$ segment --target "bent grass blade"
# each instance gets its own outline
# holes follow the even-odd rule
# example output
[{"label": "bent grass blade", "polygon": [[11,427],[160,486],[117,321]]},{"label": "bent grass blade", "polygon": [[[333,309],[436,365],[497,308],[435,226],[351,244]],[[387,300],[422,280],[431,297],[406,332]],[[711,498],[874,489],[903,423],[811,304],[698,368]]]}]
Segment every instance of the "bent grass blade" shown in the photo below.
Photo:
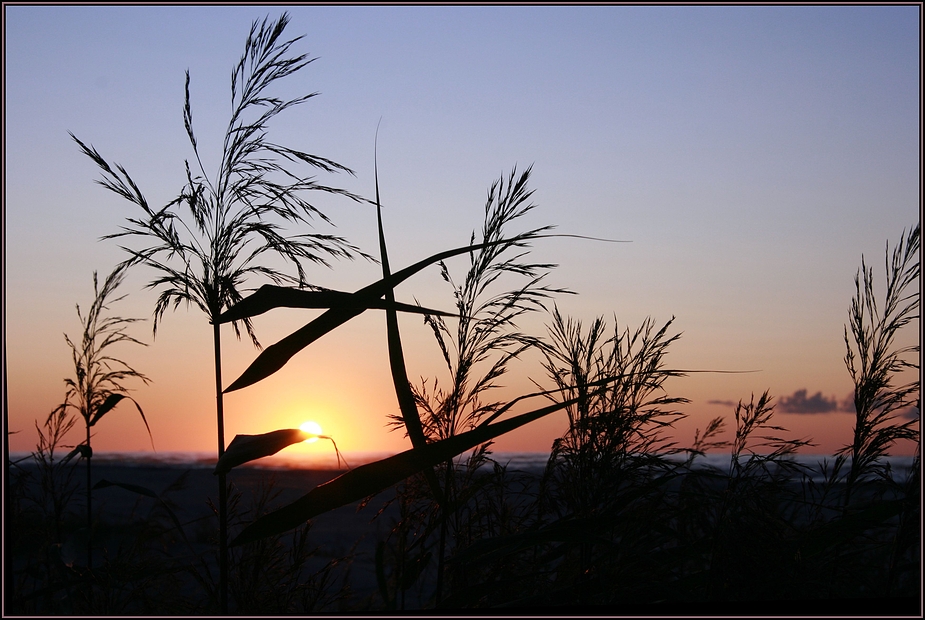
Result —
[{"label": "bent grass blade", "polygon": [[237,546],[290,530],[318,515],[377,493],[425,469],[430,468],[474,447],[575,403],[579,399],[572,399],[557,403],[490,425],[480,427],[453,437],[428,444],[373,463],[359,466],[324,484],[318,486],[301,498],[291,504],[257,519],[254,523],[246,527],[230,545]]},{"label": "bent grass blade", "polygon": [[330,309],[289,336],[266,348],[244,372],[223,393],[228,393],[251,385],[271,375],[280,369],[297,353],[321,337],[360,314],[377,302],[386,292],[430,265],[446,259],[496,245],[516,243],[538,238],[567,237],[575,237],[576,235],[550,234],[546,235],[532,235],[522,238],[505,239],[470,245],[440,252],[422,260],[393,274],[389,277],[373,283],[351,294],[352,304]]},{"label": "bent grass blade", "polygon": [[283,429],[256,435],[236,435],[217,462],[214,472],[215,475],[226,473],[238,465],[274,454],[286,447],[304,441],[312,435],[299,429]]},{"label": "bent grass blade", "polygon": [[[397,313],[394,307],[395,301],[394,288],[390,286],[385,290],[387,334],[390,368],[403,421],[412,444],[416,448],[423,448],[427,443],[414,395],[408,378],[398,324]],[[387,280],[391,275],[386,244],[382,222],[382,212],[379,192],[377,159],[376,157],[375,172],[375,182],[377,217],[380,251],[380,258],[383,280]],[[424,474],[431,491],[440,504],[444,504],[443,495],[434,471],[432,467],[424,467]]]},{"label": "bent grass blade", "polygon": [[153,436],[140,404],[132,398],[125,394],[119,393],[111,393],[94,413],[89,422],[89,426],[93,426],[106,414],[110,411],[120,402],[126,398],[134,404],[140,415],[146,427],[152,447],[156,451],[154,447]]},{"label": "bent grass blade", "polygon": [[352,293],[334,290],[317,291],[270,285],[263,285],[256,291],[218,316],[218,323],[226,323],[241,320],[259,315],[276,308],[333,309],[337,308],[370,309],[386,309],[393,308],[398,311],[420,314],[454,317],[459,315],[399,302],[390,302],[379,299],[360,305]]},{"label": "bent grass blade", "polygon": [[[515,404],[529,398],[550,395],[564,390],[554,389],[523,395],[511,401],[478,427],[461,434],[400,453],[391,457],[357,467],[315,488],[295,502],[260,518],[245,528],[233,542],[232,546],[244,544],[293,529],[311,518],[382,491],[421,471],[435,466],[479,445],[578,402],[580,398],[567,399],[499,422],[489,423],[505,413]],[[753,371],[676,370],[664,370],[676,376],[702,372],[730,374]],[[601,385],[614,382],[624,377],[641,373],[625,373],[594,381],[588,385]]]}]

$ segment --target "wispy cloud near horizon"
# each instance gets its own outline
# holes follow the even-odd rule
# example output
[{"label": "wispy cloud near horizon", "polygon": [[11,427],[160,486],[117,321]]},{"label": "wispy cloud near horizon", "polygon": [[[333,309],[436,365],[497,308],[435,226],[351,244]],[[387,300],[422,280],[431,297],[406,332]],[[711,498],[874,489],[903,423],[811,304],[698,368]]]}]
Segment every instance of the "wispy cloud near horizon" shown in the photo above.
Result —
[{"label": "wispy cloud near horizon", "polygon": [[[792,395],[779,397],[776,403],[776,408],[779,413],[815,414],[837,412],[854,413],[855,409],[853,401],[853,394],[849,393],[841,402],[835,397],[827,398],[819,391],[811,396],[807,396],[808,389],[797,389]],[[709,405],[716,405],[734,407],[738,405],[737,401],[715,399],[707,401]]]},{"label": "wispy cloud near horizon", "polygon": [[815,395],[807,397],[808,389],[798,389],[790,396],[782,396],[778,402],[778,410],[783,413],[794,413],[811,414],[835,412],[855,412],[852,394],[840,402],[834,397],[827,399],[819,390]]}]

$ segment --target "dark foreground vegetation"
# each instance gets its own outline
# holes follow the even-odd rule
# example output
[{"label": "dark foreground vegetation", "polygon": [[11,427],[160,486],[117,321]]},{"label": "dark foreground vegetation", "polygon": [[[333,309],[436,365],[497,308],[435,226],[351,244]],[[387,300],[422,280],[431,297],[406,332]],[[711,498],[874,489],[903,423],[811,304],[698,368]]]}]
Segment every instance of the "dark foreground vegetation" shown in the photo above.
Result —
[{"label": "dark foreground vegetation", "polygon": [[[310,63],[282,39],[285,18],[254,24],[232,79],[233,108],[218,175],[210,181],[202,167],[186,163],[187,185],[166,206],[154,209],[122,166],[109,164],[92,146],[76,142],[102,172],[102,185],[142,210],[119,234],[130,257],[111,273],[83,321],[83,339],[69,340],[76,368],[64,401],[40,426],[32,457],[6,464],[4,612],[15,615],[263,615],[326,612],[488,610],[493,613],[918,615],[921,610],[921,464],[918,450],[910,472],[893,472],[884,459],[898,442],[920,441],[919,345],[903,346],[919,320],[920,228],[916,224],[887,255],[885,287],[876,287],[873,272],[862,260],[845,330],[846,366],[855,387],[853,441],[825,462],[806,467],[793,458],[812,441],[792,438],[773,422],[773,398],[766,392],[738,403],[732,420],[714,419],[685,447],[670,438],[684,398],[666,393],[665,380],[699,371],[668,368],[665,356],[678,335],[650,318],[634,329],[597,318],[588,324],[560,314],[554,300],[567,292],[545,283],[554,265],[529,262],[530,244],[554,235],[550,227],[516,230],[531,210],[530,170],[502,177],[489,188],[482,229],[465,244],[393,271],[389,262],[378,187],[374,201],[319,184],[284,167],[295,162],[327,172],[348,171],[334,162],[267,141],[267,120],[313,95],[282,102],[263,91]],[[224,440],[223,395],[266,379],[318,339],[366,311],[385,312],[389,360],[398,406],[390,422],[410,440],[410,450],[324,480],[309,472],[289,473],[287,485],[241,466],[310,437],[304,430],[282,429]],[[184,301],[203,310],[213,331],[218,449],[213,471],[189,470],[157,484],[92,464],[91,429],[121,402],[135,403],[124,382],[148,378],[111,355],[110,345],[140,343],[126,332],[134,320],[108,316],[112,295],[127,269],[155,269],[155,322]],[[310,190],[340,195],[377,212],[381,278],[352,293],[308,285],[301,263],[367,256],[339,237],[285,233],[324,214],[299,195]],[[241,376],[223,388],[220,325],[230,323],[258,344],[251,317],[283,307],[324,310],[299,330],[263,350]],[[554,442],[542,471],[513,470],[491,458],[494,439],[553,413],[568,418],[568,430]],[[415,383],[407,375],[396,313],[417,313],[432,332],[446,365]],[[438,267],[449,289],[450,311],[397,302],[395,288],[427,267]],[[504,375],[532,358],[541,361],[532,371],[538,390],[509,401],[495,400]],[[527,313],[547,313],[545,335],[523,333],[517,323]],[[265,253],[281,257],[297,271],[293,276],[259,262]],[[198,164],[188,87],[183,121]],[[254,276],[273,280],[245,297],[238,289]],[[728,452],[728,467],[707,467],[704,454]],[[458,256],[469,260],[462,274],[453,265]],[[116,508],[119,496],[132,498],[129,507]]]},{"label": "dark foreground vegetation", "polygon": [[[567,491],[562,487],[580,476],[576,464],[562,459],[545,472],[511,470],[490,461],[473,473],[462,467],[456,482],[466,500],[448,524],[441,602],[435,600],[440,533],[424,480],[412,479],[371,499],[363,509],[352,503],[293,531],[231,549],[231,614],[266,615],[311,612],[375,612],[423,609],[491,609],[493,613],[614,614],[917,615],[920,591],[920,481],[916,468],[906,481],[872,478],[846,507],[844,478],[811,476],[796,466],[781,471],[768,459],[744,457],[739,467],[725,472],[653,456],[627,459],[608,477]],[[75,493],[81,466],[54,467],[41,459],[13,466],[13,517],[8,521],[6,613],[14,615],[214,615],[218,608],[217,514],[203,496],[215,484],[211,469],[149,471],[96,465],[99,478],[126,484],[96,490],[94,568],[89,570],[85,558],[86,530],[80,493]],[[233,477],[231,527],[234,533],[268,508],[277,507],[337,473],[240,469]],[[583,506],[574,502],[580,492],[600,498]],[[605,464],[589,464],[584,476]],[[154,497],[136,487],[143,481]]]}]

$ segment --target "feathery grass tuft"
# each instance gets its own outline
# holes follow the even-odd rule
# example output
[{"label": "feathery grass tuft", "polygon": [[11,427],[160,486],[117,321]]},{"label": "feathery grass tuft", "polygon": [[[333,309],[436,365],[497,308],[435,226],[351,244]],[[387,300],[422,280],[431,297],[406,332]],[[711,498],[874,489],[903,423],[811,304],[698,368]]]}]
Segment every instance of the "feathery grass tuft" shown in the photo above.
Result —
[{"label": "feathery grass tuft", "polygon": [[[341,237],[316,233],[286,235],[283,226],[311,226],[312,220],[331,221],[305,195],[314,192],[339,195],[360,203],[361,198],[345,190],[325,185],[294,170],[292,164],[330,173],[353,171],[328,159],[277,144],[268,140],[268,123],[280,113],[315,96],[315,92],[284,101],[270,94],[270,88],[313,62],[305,54],[294,54],[291,48],[301,37],[289,40],[281,38],[290,18],[285,12],[276,21],[253,21],[243,55],[231,74],[232,113],[224,137],[218,170],[212,179],[206,172],[193,127],[189,71],[186,75],[183,121],[196,163],[184,162],[187,182],[176,197],[162,207],[153,207],[122,165],[111,166],[95,149],[71,134],[83,152],[103,171],[99,184],[142,209],[140,217],[128,217],[121,231],[103,238],[140,242],[141,246],[121,246],[129,255],[123,266],[146,265],[158,274],[147,287],[160,291],[154,310],[154,334],[165,312],[184,303],[198,307],[212,323],[214,341],[218,458],[225,450],[219,318],[223,311],[242,300],[241,290],[252,276],[267,278],[276,284],[293,284],[303,288],[307,283],[303,262],[330,266],[330,259],[369,257]],[[225,475],[219,474],[219,482],[222,612],[227,612],[227,532]],[[239,339],[242,325],[255,346],[260,346],[249,315],[231,323]],[[265,258],[280,257],[295,271],[295,275],[268,265]]]},{"label": "feathery grass tuft", "polygon": [[65,458],[65,462],[78,454],[86,460],[87,566],[92,568],[92,507],[91,464],[92,460],[91,429],[121,401],[127,399],[134,404],[144,423],[154,449],[153,436],[141,406],[129,395],[123,381],[136,379],[148,384],[150,380],[121,359],[112,356],[109,350],[112,346],[122,343],[146,345],[127,333],[128,327],[141,320],[107,315],[110,306],[125,297],[111,298],[125,277],[126,265],[120,265],[111,272],[100,289],[96,272],[93,273],[94,299],[85,317],[77,305],[77,313],[83,328],[80,344],[75,344],[65,333],[65,340],[71,349],[74,366],[74,377],[64,379],[68,389],[61,410],[73,409],[83,418],[86,434],[85,442],[75,447]]},{"label": "feathery grass tuft", "polygon": [[[898,346],[895,341],[904,327],[919,319],[920,293],[917,283],[920,279],[920,224],[915,224],[902,238],[891,254],[888,242],[885,251],[886,285],[883,307],[878,307],[872,268],[867,266],[863,256],[861,267],[855,277],[855,293],[849,309],[849,325],[845,327],[846,365],[854,383],[855,426],[852,444],[843,448],[838,455],[852,457],[847,479],[846,502],[850,501],[852,489],[871,474],[885,473],[884,465],[878,462],[897,441],[918,440],[921,411],[919,379],[900,384],[906,373],[919,371],[920,345]],[[913,410],[917,416],[901,421],[900,412]]]}]

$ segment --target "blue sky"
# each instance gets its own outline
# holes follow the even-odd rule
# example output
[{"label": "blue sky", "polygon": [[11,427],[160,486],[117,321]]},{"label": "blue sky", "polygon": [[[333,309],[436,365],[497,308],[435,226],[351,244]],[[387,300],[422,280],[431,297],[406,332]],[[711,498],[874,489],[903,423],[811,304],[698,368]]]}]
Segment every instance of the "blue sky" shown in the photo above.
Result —
[{"label": "blue sky", "polygon": [[[921,200],[920,6],[666,6],[416,7],[4,6],[5,10],[5,236],[6,320],[12,428],[22,430],[25,450],[34,440],[33,422],[59,403],[71,360],[61,333],[77,333],[75,303],[90,304],[92,271],[106,272],[123,257],[114,243],[97,240],[116,229],[132,208],[93,183],[98,173],[68,136],[68,130],[127,168],[154,204],[169,201],[184,183],[183,160],[192,156],[182,124],[184,72],[189,69],[194,122],[207,171],[215,168],[230,106],[229,79],[252,20],[290,11],[289,36],[306,35],[295,48],[319,59],[277,90],[283,97],[318,91],[322,94],[278,117],[270,132],[278,142],[333,159],[357,173],[322,179],[366,196],[373,193],[373,144],[379,119],[379,175],[393,265],[404,265],[444,248],[463,244],[479,225],[487,189],[500,175],[532,165],[535,209],[527,225],[554,224],[563,232],[630,240],[626,245],[559,239],[536,244],[536,257],[560,264],[550,281],[580,293],[561,300],[560,309],[587,322],[601,314],[634,328],[648,315],[662,322],[674,315],[682,337],[668,358],[674,367],[760,370],[751,375],[696,375],[671,384],[672,393],[690,398],[691,428],[730,411],[709,401],[735,401],[766,390],[785,398],[802,389],[841,401],[852,388],[844,364],[843,327],[861,253],[881,270],[884,245],[917,221]],[[381,428],[394,400],[386,370],[382,316],[364,317],[264,388],[229,405],[231,433],[272,431],[253,411],[286,410],[269,424],[298,426],[298,402],[323,403],[349,449],[399,448],[402,438]],[[208,331],[200,314],[180,308],[136,362],[155,382],[137,393],[165,447],[210,449],[209,434],[189,424],[189,411],[211,409],[210,380],[189,381],[208,365]],[[318,199],[337,226],[336,232],[375,252],[373,212],[334,198]],[[411,377],[428,374],[440,358],[422,325],[403,321]],[[139,421],[127,413],[98,432],[102,448],[144,449],[148,442]],[[321,285],[349,289],[376,279],[374,264],[347,263],[312,274]],[[446,306],[449,294],[434,272],[399,288],[399,298]],[[122,314],[149,317],[155,297],[142,289],[148,274],[138,272],[126,286]],[[294,313],[256,323],[267,344],[305,321]],[[561,421],[510,441],[510,448],[546,450]],[[367,397],[324,389],[347,366]],[[249,345],[228,346],[228,375],[236,375],[255,355]],[[850,417],[836,412],[826,424],[850,428]],[[810,416],[781,416],[795,429]],[[520,386],[540,370],[524,365]],[[526,326],[542,333],[544,316]]]}]

